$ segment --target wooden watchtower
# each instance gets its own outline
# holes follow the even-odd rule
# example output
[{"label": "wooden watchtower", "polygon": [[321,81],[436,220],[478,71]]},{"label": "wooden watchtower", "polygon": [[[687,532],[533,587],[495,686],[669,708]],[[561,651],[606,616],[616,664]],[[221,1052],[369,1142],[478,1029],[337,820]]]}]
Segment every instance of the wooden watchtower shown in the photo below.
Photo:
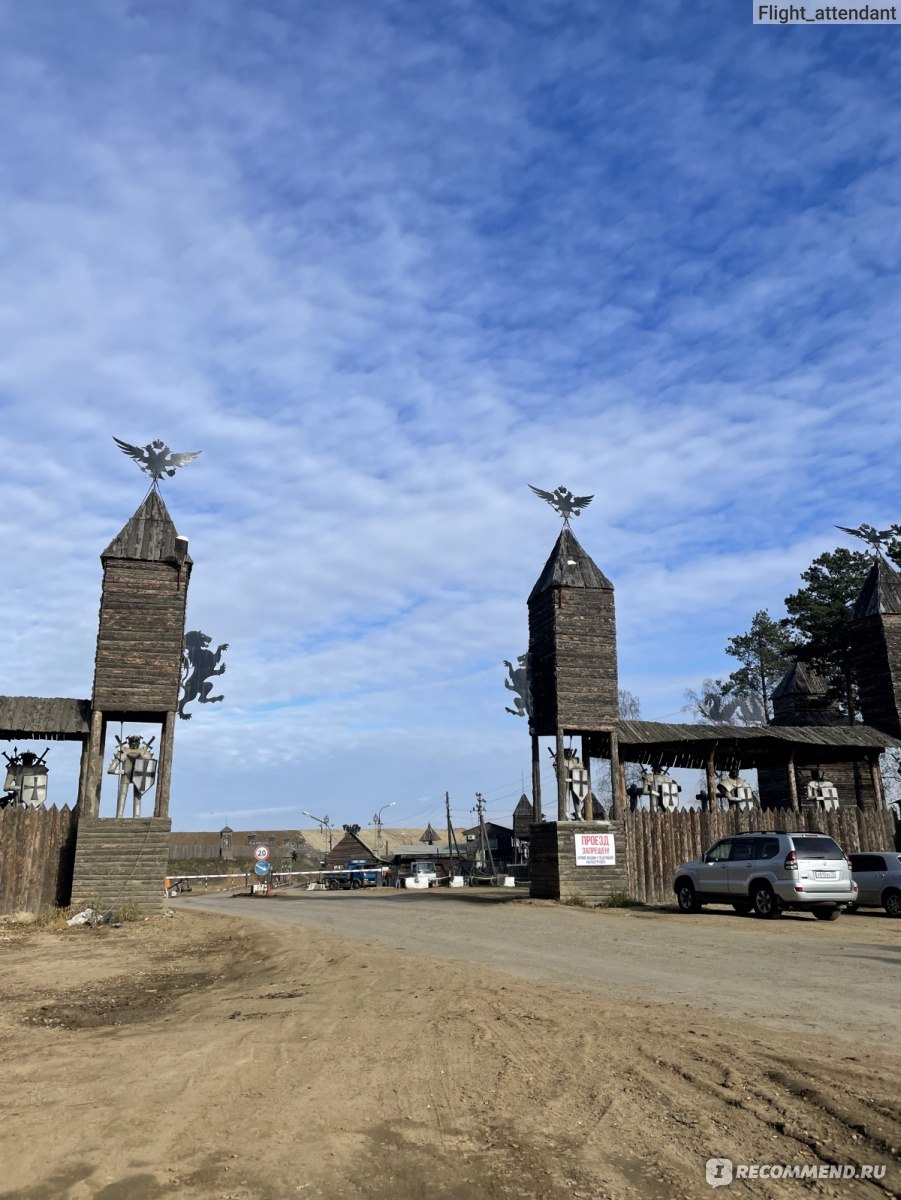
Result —
[{"label": "wooden watchtower", "polygon": [[879,555],[871,569],[852,611],[850,628],[852,660],[858,686],[861,713],[866,723],[896,736],[901,735],[901,574]]},{"label": "wooden watchtower", "polygon": [[[564,735],[609,731],[613,746],[612,759],[616,761],[616,724],[619,714],[614,587],[581,546],[568,526],[564,527],[529,597],[529,660],[531,676],[533,763],[537,760],[537,739],[541,736],[555,736],[558,792],[558,820],[567,819],[566,777],[563,745]],[[583,752],[584,764],[588,766],[588,756]]]},{"label": "wooden watchtower", "polygon": [[181,673],[187,594],[192,564],[186,538],[180,538],[158,490],[154,487],[128,522],[102,553],[103,580],[93,686],[90,739],[79,787],[79,806],[82,817],[98,817],[107,727],[110,721],[153,723],[162,727],[158,750],[154,817],[168,817],[174,731]]},{"label": "wooden watchtower", "polygon": [[[791,808],[794,796],[803,810],[807,805],[807,784],[822,773],[836,786],[841,803],[854,803],[861,808],[874,808],[878,803],[871,770],[862,770],[860,760],[834,761],[831,750],[827,760],[820,764],[810,760],[812,751],[808,750],[803,764],[796,763],[794,753],[786,766],[758,766],[758,782],[761,807],[765,809]],[[795,662],[772,693],[773,715],[770,725],[800,729],[811,727],[848,727],[847,715],[841,713],[830,696],[827,682],[810,667],[801,662]]]}]

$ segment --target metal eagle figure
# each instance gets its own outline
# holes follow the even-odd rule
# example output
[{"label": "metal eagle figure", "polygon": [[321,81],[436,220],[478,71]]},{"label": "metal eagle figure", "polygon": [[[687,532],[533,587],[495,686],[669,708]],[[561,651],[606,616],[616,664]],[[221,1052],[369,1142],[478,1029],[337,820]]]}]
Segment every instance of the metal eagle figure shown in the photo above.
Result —
[{"label": "metal eagle figure", "polygon": [[583,509],[587,507],[593,499],[593,495],[583,496],[574,496],[569,489],[561,485],[552,492],[545,491],[532,485],[528,485],[533,492],[553,507],[562,518],[565,527],[569,526],[570,517],[580,515]]},{"label": "metal eagle figure", "polygon": [[883,556],[883,546],[901,534],[901,527],[894,525],[884,531],[878,531],[872,526],[868,524],[862,524],[856,529],[839,526],[834,526],[840,530],[863,540],[879,555]]},{"label": "metal eagle figure", "polygon": [[141,470],[150,475],[155,487],[163,476],[172,477],[178,468],[182,467],[195,459],[202,451],[173,453],[165,443],[158,439],[142,447],[135,446],[113,437],[114,441],[122,451],[137,462]]}]

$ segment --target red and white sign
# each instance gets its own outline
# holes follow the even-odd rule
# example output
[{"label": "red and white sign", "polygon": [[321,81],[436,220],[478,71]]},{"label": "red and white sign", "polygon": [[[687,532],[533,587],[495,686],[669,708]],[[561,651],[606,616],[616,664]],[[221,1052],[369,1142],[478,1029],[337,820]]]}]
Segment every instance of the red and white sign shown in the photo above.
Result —
[{"label": "red and white sign", "polygon": [[263,861],[268,860],[270,851],[268,846],[264,845],[257,845],[254,849],[254,858],[258,861]]},{"label": "red and white sign", "polygon": [[615,842],[614,835],[610,833],[575,833],[575,860],[576,866],[604,866],[615,865]]}]

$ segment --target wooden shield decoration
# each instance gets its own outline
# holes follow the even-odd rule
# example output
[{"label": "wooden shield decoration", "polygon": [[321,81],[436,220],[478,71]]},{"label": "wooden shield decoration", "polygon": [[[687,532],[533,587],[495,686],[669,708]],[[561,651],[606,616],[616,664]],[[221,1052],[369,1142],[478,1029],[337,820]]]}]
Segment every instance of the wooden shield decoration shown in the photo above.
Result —
[{"label": "wooden shield decoration", "polygon": [[587,798],[589,787],[589,774],[586,768],[580,766],[570,768],[570,791],[575,800],[581,804]]},{"label": "wooden shield decoration", "polygon": [[138,795],[142,795],[154,785],[157,765],[157,760],[150,757],[144,758],[134,758],[131,776],[131,782]]}]

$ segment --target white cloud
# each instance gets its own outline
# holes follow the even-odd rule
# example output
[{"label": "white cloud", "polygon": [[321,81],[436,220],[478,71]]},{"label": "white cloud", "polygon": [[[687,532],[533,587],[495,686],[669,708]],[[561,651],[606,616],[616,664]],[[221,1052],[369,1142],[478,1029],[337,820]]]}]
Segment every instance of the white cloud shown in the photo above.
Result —
[{"label": "white cloud", "polygon": [[776,611],[813,555],[837,542],[833,524],[897,520],[898,206],[897,48],[873,31],[857,31],[860,61],[843,58],[839,33],[773,39],[721,7],[693,15],[662,1],[635,8],[529,3],[508,14],[463,0],[442,14],[393,6],[212,4],[95,4],[4,9],[2,104],[21,115],[0,133],[0,154],[17,169],[3,178],[0,392],[8,454],[0,486],[0,524],[5,570],[0,639],[9,693],[89,693],[102,550],[140,501],[143,483],[109,437],[205,451],[164,493],[195,560],[189,622],[230,645],[224,703],[179,729],[173,815],[182,827],[286,789],[311,789],[347,820],[360,820],[384,796],[440,796],[512,789],[529,756],[523,724],[504,713],[503,660],[526,647],[525,599],[555,539],[555,519],[528,494],[526,483],[597,493],[576,533],[617,586],[621,678],[653,717],[678,709],[685,685],[724,670],[723,645],[761,606]]}]

